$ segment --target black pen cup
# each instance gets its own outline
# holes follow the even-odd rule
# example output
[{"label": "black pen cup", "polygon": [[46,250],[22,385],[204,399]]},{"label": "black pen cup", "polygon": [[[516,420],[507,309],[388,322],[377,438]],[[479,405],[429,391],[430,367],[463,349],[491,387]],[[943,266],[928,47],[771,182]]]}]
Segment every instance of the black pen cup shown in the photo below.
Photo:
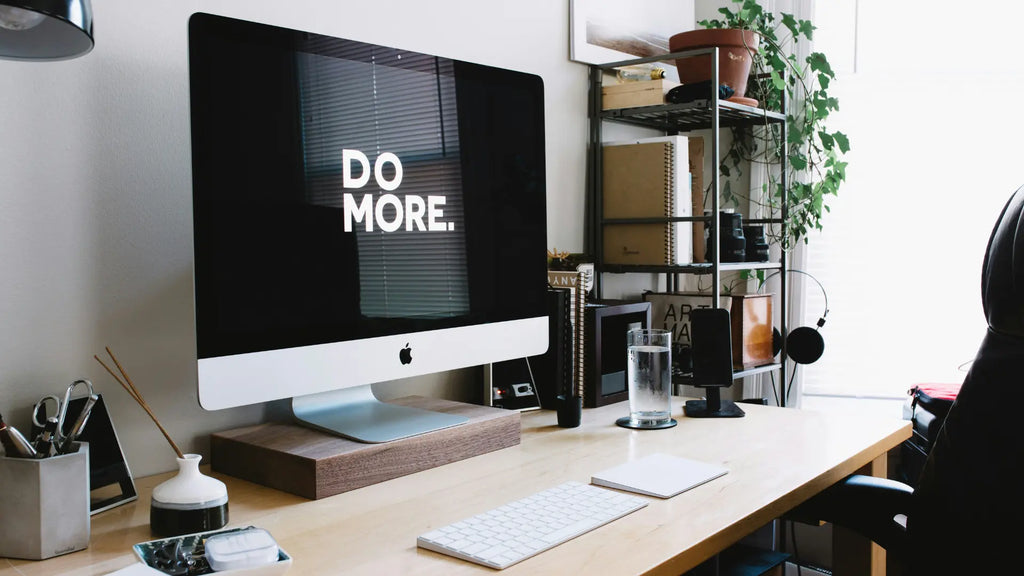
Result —
[{"label": "black pen cup", "polygon": [[571,397],[559,396],[557,399],[557,423],[559,427],[566,428],[573,428],[578,427],[581,423],[583,401],[583,397]]}]

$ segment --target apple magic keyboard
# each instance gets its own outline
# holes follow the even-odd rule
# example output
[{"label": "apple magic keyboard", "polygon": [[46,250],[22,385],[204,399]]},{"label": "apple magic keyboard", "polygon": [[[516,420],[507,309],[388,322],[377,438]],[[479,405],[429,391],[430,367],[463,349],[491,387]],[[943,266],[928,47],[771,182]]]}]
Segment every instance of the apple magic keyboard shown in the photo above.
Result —
[{"label": "apple magic keyboard", "polygon": [[503,569],[646,506],[647,502],[641,498],[578,482],[568,482],[418,536],[416,544],[420,547],[493,568]]}]

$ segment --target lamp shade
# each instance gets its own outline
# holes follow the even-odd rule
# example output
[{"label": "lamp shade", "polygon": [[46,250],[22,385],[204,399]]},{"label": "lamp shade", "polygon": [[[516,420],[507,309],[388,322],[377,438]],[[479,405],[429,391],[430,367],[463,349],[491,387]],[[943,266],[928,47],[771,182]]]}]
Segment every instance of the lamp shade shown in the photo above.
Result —
[{"label": "lamp shade", "polygon": [[0,0],[0,58],[18,60],[59,60],[72,58],[88,53],[94,46],[91,0]]}]

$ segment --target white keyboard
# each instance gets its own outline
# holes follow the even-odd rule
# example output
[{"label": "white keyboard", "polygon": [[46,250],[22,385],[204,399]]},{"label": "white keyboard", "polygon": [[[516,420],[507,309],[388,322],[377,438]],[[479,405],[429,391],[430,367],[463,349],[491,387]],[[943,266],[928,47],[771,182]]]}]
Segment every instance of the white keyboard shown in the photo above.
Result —
[{"label": "white keyboard", "polygon": [[424,534],[417,538],[417,546],[493,568],[503,569],[646,506],[647,502],[641,498],[578,482],[568,482]]}]

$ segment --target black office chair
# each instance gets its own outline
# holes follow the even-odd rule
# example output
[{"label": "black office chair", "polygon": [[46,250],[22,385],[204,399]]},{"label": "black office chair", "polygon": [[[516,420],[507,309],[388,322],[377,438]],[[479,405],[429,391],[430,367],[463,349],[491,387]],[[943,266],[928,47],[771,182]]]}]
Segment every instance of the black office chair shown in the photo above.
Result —
[{"label": "black office chair", "polygon": [[[989,328],[963,385],[930,452],[916,490],[895,481],[853,475],[797,508],[794,517],[828,521],[849,527],[878,543],[900,562],[905,574],[1021,574],[1019,560],[1024,554],[1024,459],[1020,399],[1024,390],[1024,186],[1015,192],[1004,208],[989,240],[982,273],[982,300]],[[951,262],[945,273],[957,274],[957,262]],[[956,222],[934,224],[955,230]],[[906,516],[906,528],[896,520],[898,514]],[[900,256],[912,262],[913,249]]]}]

